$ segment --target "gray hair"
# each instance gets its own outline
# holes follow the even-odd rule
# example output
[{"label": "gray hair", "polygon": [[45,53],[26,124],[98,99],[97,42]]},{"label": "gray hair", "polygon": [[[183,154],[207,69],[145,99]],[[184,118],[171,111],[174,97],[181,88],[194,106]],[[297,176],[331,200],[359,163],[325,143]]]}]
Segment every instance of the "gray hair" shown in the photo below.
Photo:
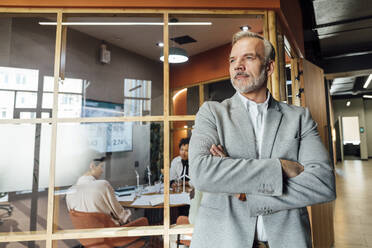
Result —
[{"label": "gray hair", "polygon": [[243,38],[255,38],[263,40],[264,44],[265,54],[264,62],[267,63],[270,61],[275,61],[275,50],[272,44],[267,40],[261,36],[256,33],[248,31],[239,31],[233,35],[232,41],[232,45],[233,45],[238,41]]}]

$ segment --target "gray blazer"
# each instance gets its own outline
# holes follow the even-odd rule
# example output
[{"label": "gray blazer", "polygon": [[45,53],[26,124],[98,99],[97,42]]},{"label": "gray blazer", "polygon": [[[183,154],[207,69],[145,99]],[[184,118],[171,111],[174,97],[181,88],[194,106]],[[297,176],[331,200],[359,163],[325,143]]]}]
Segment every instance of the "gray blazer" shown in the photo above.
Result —
[{"label": "gray blazer", "polygon": [[[191,248],[247,248],[252,246],[254,240],[257,215],[262,215],[265,228],[270,248],[292,248],[311,247],[311,234],[308,215],[306,206],[334,200],[336,196],[335,189],[334,173],[329,160],[328,154],[319,137],[316,124],[312,119],[309,110],[276,101],[271,97],[265,121],[261,155],[259,159],[256,154],[256,142],[248,111],[237,94],[221,103],[215,102],[207,102],[202,105],[197,114],[189,148],[190,175],[196,189],[203,192],[203,197],[195,222],[194,232],[191,244]],[[304,170],[299,176],[289,179],[284,179],[279,158],[296,161],[304,166]],[[210,154],[209,150],[212,144],[221,144],[226,150],[228,157],[215,157]],[[243,202],[233,196],[234,193],[247,193],[247,201]]]}]

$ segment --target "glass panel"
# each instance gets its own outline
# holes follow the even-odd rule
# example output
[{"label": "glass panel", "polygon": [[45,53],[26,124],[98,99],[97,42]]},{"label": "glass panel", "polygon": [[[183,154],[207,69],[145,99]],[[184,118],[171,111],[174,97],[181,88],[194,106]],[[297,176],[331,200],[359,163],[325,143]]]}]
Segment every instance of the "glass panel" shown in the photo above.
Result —
[{"label": "glass panel", "polygon": [[50,139],[44,139],[50,136],[49,124],[2,124],[0,127],[0,168],[2,172],[0,175],[0,205],[3,205],[2,209],[7,211],[8,215],[0,217],[3,223],[0,226],[0,232],[19,232],[28,231],[45,230],[47,222],[48,179],[47,168],[50,161],[45,161],[45,154],[43,148],[50,147]]},{"label": "glass panel", "polygon": [[221,102],[226,99],[232,97],[235,93],[236,91],[232,85],[230,80],[228,79],[229,80],[224,80],[204,85],[204,101],[216,101]]},{"label": "glass panel", "polygon": [[0,243],[0,247],[13,248],[45,248],[46,246],[46,242],[44,241],[24,241],[22,242],[15,242],[7,243],[9,242]]},{"label": "glass panel", "polygon": [[172,101],[173,105],[172,107],[173,111],[173,115],[195,115],[197,112],[199,108],[199,86],[195,86],[187,88],[181,90],[175,91],[173,93]]},{"label": "glass panel", "polygon": [[[144,236],[142,237],[123,237],[115,238],[115,247],[139,247],[158,248],[163,248],[163,240],[162,236]],[[111,238],[108,238],[104,241],[103,238],[98,238],[96,239],[90,239],[68,240],[64,240],[56,241],[53,246],[55,248],[69,248],[80,247],[80,245],[84,245],[85,247],[96,247],[95,244],[99,244],[102,246],[103,242],[108,241],[112,241]],[[133,242],[133,245],[127,246],[127,245]],[[110,245],[106,247],[111,247]]]},{"label": "glass panel", "polygon": [[0,91],[0,119],[11,119],[13,118],[14,106],[14,98],[15,92],[13,91]]},{"label": "glass panel", "polygon": [[172,143],[171,151],[172,149],[170,160],[171,161],[170,168],[170,179],[171,193],[170,197],[171,207],[171,224],[175,224],[179,216],[188,216],[189,212],[190,197],[190,193],[193,189],[192,184],[190,181],[188,158],[189,137],[191,137],[191,133],[194,122],[192,121],[176,121],[171,123],[171,145]]},{"label": "glass panel", "polygon": [[[63,230],[77,228],[68,212],[73,209],[84,213],[95,212],[112,215],[109,219],[115,225],[127,223],[129,215],[132,221],[145,216],[151,225],[163,225],[163,185],[157,183],[162,180],[161,171],[163,164],[163,129],[161,123],[119,122],[115,123],[58,123],[57,143],[56,182],[55,186],[56,194],[56,202],[59,206],[58,227]],[[148,185],[150,177],[151,186]]]},{"label": "glass panel", "polygon": [[[187,55],[188,61],[181,63],[170,63],[170,87],[177,90],[202,83],[206,83],[217,80],[219,81],[226,80],[226,93],[221,87],[217,100],[222,100],[231,96],[230,89],[234,95],[235,89],[227,85],[231,85],[229,71],[229,65],[228,60],[231,48],[231,42],[233,34],[241,30],[242,26],[249,26],[250,31],[263,35],[263,15],[195,15],[175,14],[170,16],[169,37],[170,35],[170,54]],[[197,89],[193,90],[188,88],[187,97],[183,96],[184,102],[182,105],[187,106],[186,114],[196,114],[196,108],[190,108],[190,104],[197,106],[199,101]],[[209,95],[203,99],[213,99],[217,97]],[[177,115],[177,107],[173,105],[175,115]],[[190,25],[197,22],[203,25]],[[178,98],[182,99],[181,94]]]},{"label": "glass panel", "polygon": [[32,119],[36,118],[36,112],[20,112],[20,119]]},{"label": "glass panel", "polygon": [[37,93],[25,92],[17,92],[16,95],[16,108],[36,108],[37,100]]},{"label": "glass panel", "polygon": [[[3,99],[1,94],[0,107],[0,118],[12,119],[13,118],[35,118],[34,114],[21,114],[13,117],[14,108],[30,108],[32,111],[40,114],[41,109],[37,109],[38,101],[42,100],[42,92],[38,90],[43,88],[42,78],[46,75],[53,75],[54,69],[54,65],[56,26],[48,26],[40,25],[39,22],[47,20],[52,21],[56,20],[56,14],[10,14],[0,14],[0,90],[8,90],[9,94],[6,99]],[[16,97],[15,102],[10,99]]]},{"label": "glass panel", "polygon": [[[186,234],[170,235],[170,248],[174,248],[181,247],[181,248],[190,247],[191,240],[192,238],[192,234],[190,233],[191,234]],[[177,225],[178,224],[187,224],[188,222],[188,218],[185,216],[180,216],[182,217],[179,217]]]},{"label": "glass panel", "polygon": [[[82,96],[81,103],[76,98],[64,104],[64,108],[69,108],[69,105],[75,105],[70,108],[75,110],[65,112],[58,117],[77,117],[78,112],[83,117],[128,116],[162,115],[163,111],[163,63],[159,60],[161,49],[155,45],[162,40],[163,26],[163,15],[124,15],[112,14],[93,16],[88,14],[78,16],[74,15],[65,15],[66,21],[72,23],[79,22],[81,25],[67,26],[67,44],[65,78],[59,85],[59,91],[68,94],[72,93]],[[53,87],[53,78],[44,78],[45,84],[44,91],[51,91]],[[85,25],[86,22],[94,23],[94,25]]]}]

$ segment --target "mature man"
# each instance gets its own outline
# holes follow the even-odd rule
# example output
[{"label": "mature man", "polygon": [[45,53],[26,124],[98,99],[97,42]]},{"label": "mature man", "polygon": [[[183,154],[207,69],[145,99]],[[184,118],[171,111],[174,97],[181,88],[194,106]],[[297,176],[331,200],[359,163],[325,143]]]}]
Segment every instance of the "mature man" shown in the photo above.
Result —
[{"label": "mature man", "polygon": [[74,210],[82,212],[96,212],[105,213],[111,216],[114,222],[119,225],[122,225],[128,222],[131,215],[130,210],[125,210],[116,199],[113,188],[107,180],[97,180],[102,176],[104,163],[103,159],[96,159],[96,161],[92,161],[88,171],[78,179],[77,183],[70,188],[71,193],[67,194],[66,199],[68,210]]},{"label": "mature man", "polygon": [[327,153],[319,137],[316,124],[311,118],[309,110],[275,101],[267,90],[267,78],[273,73],[275,53],[271,43],[254,33],[243,31],[234,35],[230,57],[230,74],[232,83],[237,92],[233,97],[221,103],[207,102],[201,107],[196,117],[194,129],[190,143],[190,172],[195,189],[204,192],[196,220],[191,248],[225,247],[240,248],[253,247],[288,248],[311,247],[311,233],[306,206],[335,199],[334,175]]},{"label": "mature man", "polygon": [[[170,180],[172,184],[176,179],[177,179],[184,175],[184,172],[188,177],[189,173],[189,167],[188,156],[189,142],[190,138],[182,138],[179,143],[179,156],[176,157],[172,160],[170,170]],[[189,178],[185,180],[189,181]]]}]

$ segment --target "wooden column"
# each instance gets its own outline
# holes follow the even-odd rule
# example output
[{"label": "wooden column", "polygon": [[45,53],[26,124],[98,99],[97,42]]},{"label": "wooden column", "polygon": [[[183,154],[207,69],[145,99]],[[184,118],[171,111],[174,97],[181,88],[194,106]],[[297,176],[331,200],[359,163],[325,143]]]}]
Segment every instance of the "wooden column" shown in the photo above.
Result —
[{"label": "wooden column", "polygon": [[291,60],[291,71],[292,89],[292,104],[296,106],[300,106],[301,104],[300,100],[296,95],[298,94],[299,90],[299,80],[297,80],[298,72],[298,59],[294,58],[292,59]]},{"label": "wooden column", "polygon": [[204,92],[204,84],[200,84],[199,87],[199,108],[204,102],[204,97],[205,99]]},{"label": "wooden column", "polygon": [[[264,25],[263,29],[264,33],[264,38],[268,40],[269,40],[269,29],[268,14],[269,16],[268,12],[270,11],[265,11],[264,20]],[[272,93],[272,80],[270,76],[268,79],[267,86],[268,90]]]},{"label": "wooden column", "polygon": [[278,35],[278,57],[279,77],[279,83],[280,97],[280,101],[287,101],[287,96],[286,79],[285,60],[284,38],[282,34],[281,33],[280,35]]},{"label": "wooden column", "polygon": [[268,18],[269,36],[269,40],[272,44],[274,47],[276,52],[275,55],[275,65],[273,74],[271,75],[271,79],[272,95],[275,99],[279,101],[280,99],[280,93],[279,78],[279,74],[278,51],[277,35],[276,28],[276,15],[275,11],[270,10],[269,12],[268,10]]}]

